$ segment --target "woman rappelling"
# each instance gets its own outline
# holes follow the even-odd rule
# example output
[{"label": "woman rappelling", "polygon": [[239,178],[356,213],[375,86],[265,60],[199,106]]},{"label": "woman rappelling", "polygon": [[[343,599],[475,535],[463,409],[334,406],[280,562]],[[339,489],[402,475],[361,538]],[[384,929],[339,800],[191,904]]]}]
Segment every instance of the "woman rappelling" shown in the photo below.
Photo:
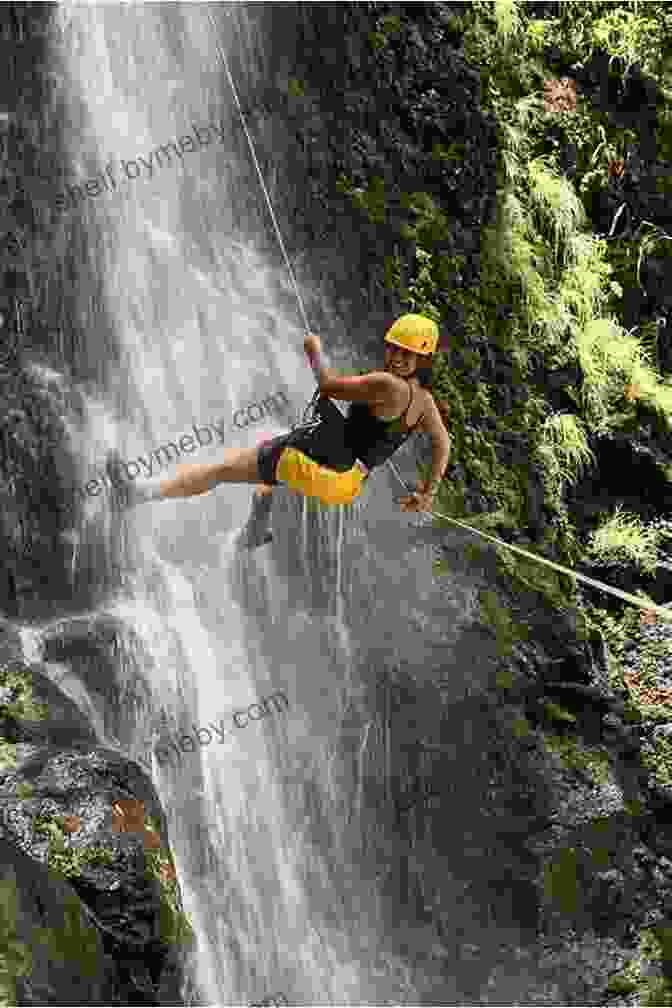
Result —
[{"label": "woman rappelling", "polygon": [[[223,483],[256,483],[251,516],[239,537],[238,546],[252,548],[270,541],[269,525],[273,487],[280,484],[307,497],[313,497],[328,505],[344,505],[355,501],[372,470],[386,462],[414,431],[428,433],[432,443],[432,463],[429,481],[416,484],[416,491],[398,501],[402,511],[431,511],[434,494],[443,477],[449,461],[451,441],[431,392],[423,386],[440,336],[435,321],[418,314],[406,314],[397,319],[385,335],[384,367],[357,377],[340,377],[322,364],[320,338],[311,333],[304,339],[304,348],[319,386],[316,407],[319,419],[253,447],[226,451],[219,463],[179,465],[176,476],[147,486],[133,486],[128,505],[149,499],[187,497],[203,494]],[[330,397],[351,403],[346,418],[330,401]]]}]

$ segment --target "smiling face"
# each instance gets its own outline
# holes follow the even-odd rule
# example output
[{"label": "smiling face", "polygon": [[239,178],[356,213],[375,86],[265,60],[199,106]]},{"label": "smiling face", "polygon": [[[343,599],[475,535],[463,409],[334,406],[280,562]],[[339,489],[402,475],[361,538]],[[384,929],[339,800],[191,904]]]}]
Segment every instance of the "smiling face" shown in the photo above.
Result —
[{"label": "smiling face", "polygon": [[414,374],[420,359],[419,354],[387,342],[384,344],[385,352],[385,370],[405,378],[409,378]]}]

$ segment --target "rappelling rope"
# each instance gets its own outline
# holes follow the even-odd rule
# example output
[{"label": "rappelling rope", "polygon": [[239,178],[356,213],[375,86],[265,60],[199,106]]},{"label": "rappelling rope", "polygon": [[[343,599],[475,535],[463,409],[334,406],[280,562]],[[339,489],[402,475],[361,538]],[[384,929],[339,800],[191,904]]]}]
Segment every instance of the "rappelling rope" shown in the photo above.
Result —
[{"label": "rappelling rope", "polygon": [[[576,579],[630,603],[639,609],[655,612],[664,619],[672,622],[672,611],[653,602],[646,602],[634,595],[589,577],[546,558],[487,534],[466,524],[450,516],[431,511],[432,516],[451,523],[489,541]],[[311,331],[305,309],[292,267],[281,233],[264,178],[256,154],[254,143],[250,134],[233,79],[224,52],[219,44],[217,27],[211,14],[207,11],[213,30],[213,37],[228,79],[243,128],[282,252],[296,296],[300,313],[303,319],[306,335]],[[411,493],[410,488],[399,474],[391,459],[386,460],[403,488]],[[318,393],[316,393],[307,410],[313,409]]]}]

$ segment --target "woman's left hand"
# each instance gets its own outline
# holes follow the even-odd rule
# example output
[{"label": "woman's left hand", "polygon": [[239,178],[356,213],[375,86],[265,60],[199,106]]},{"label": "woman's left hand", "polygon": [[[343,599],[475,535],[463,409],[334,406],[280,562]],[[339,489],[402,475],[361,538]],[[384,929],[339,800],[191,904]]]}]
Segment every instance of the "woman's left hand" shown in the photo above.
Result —
[{"label": "woman's left hand", "polygon": [[309,332],[304,339],[304,350],[308,355],[310,357],[318,355],[321,353],[321,342],[319,336]]},{"label": "woman's left hand", "polygon": [[401,512],[431,512],[433,504],[433,494],[425,490],[425,484],[420,483],[412,494],[399,500],[400,508]]}]

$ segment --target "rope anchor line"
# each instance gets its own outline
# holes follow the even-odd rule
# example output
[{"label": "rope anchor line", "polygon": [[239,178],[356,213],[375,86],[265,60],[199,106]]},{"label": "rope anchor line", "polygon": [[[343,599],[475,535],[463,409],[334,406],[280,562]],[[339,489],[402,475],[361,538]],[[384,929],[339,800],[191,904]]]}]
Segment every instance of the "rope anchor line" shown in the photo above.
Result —
[{"label": "rope anchor line", "polygon": [[[499,539],[445,514],[431,511],[432,516],[455,525],[515,553],[542,564],[629,603],[639,609],[654,612],[666,621],[672,621],[672,610],[652,602],[646,602],[635,595],[606,584],[600,580],[591,578],[554,561]],[[287,252],[258,159],[226,57],[219,43],[217,26],[211,13],[206,11],[212,25],[216,48],[225,70],[257,173],[276,234],[296,296],[300,314],[303,320],[306,334],[311,331],[304,305]],[[409,493],[410,488],[399,474],[391,459],[386,462],[391,468],[402,487]]]}]

